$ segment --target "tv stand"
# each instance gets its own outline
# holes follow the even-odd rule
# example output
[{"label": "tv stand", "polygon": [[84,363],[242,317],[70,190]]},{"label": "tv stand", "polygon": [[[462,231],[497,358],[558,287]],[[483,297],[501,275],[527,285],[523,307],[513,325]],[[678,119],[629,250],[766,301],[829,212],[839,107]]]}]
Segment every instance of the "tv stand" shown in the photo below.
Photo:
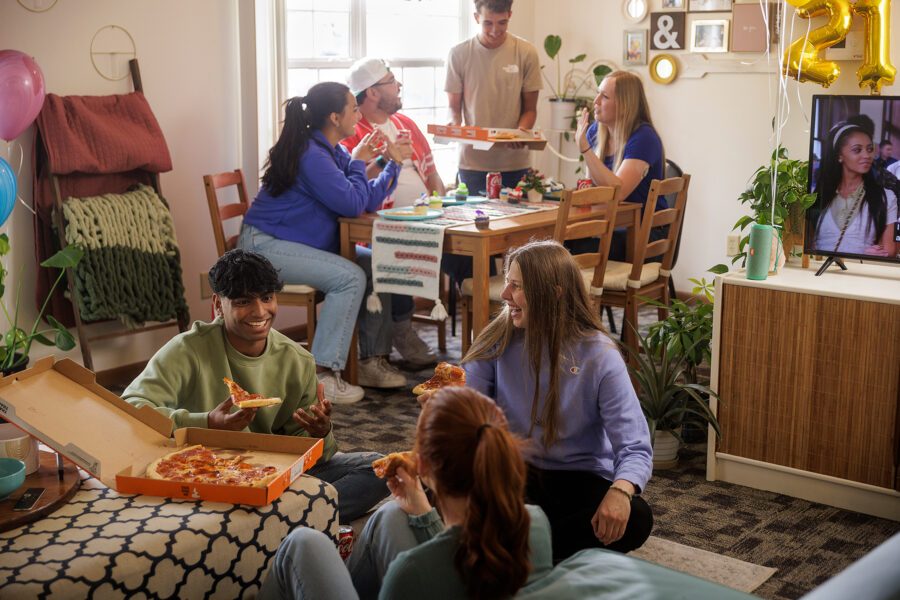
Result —
[{"label": "tv stand", "polygon": [[900,521],[900,346],[900,268],[886,265],[858,264],[850,271],[834,271],[827,277],[815,277],[813,270],[788,266],[765,280],[748,280],[742,271],[716,276],[711,374],[711,387],[721,396],[722,404],[712,399],[722,431],[721,441],[709,434],[707,477]]},{"label": "tv stand", "polygon": [[842,270],[846,271],[847,269],[843,262],[842,258],[834,256],[829,256],[815,274],[815,276],[819,276],[823,274],[828,267],[833,263],[837,264]]}]

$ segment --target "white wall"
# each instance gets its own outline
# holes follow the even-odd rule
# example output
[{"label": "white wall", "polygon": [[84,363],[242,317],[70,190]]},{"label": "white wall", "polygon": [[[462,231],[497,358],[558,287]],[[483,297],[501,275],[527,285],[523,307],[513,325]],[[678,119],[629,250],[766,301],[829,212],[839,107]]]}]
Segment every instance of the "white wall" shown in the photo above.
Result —
[{"label": "white wall", "polygon": [[[705,270],[718,262],[731,263],[725,255],[725,240],[736,220],[745,213],[737,200],[752,173],[767,160],[774,148],[771,123],[775,112],[776,75],[759,73],[713,73],[699,79],[678,78],[670,85],[658,85],[649,78],[647,66],[628,68],[641,76],[650,102],[654,123],[662,138],[667,155],[692,176],[679,261],[674,272],[676,287],[680,290],[690,290],[688,278],[711,277]],[[649,19],[633,25],[624,20],[621,0],[534,0],[533,34],[521,33],[535,43],[548,75],[555,77],[555,66],[543,52],[543,38],[549,34],[559,34],[563,40],[561,53],[564,61],[582,52],[588,53],[588,60],[607,59],[622,65],[623,31],[627,29],[649,29]],[[806,159],[808,152],[808,121],[811,94],[859,94],[856,75],[859,62],[841,62],[841,77],[827,90],[813,83],[798,84],[792,78],[788,82],[790,115],[781,135],[791,157]],[[547,95],[543,93],[539,109],[539,124],[549,128]],[[538,164],[552,175],[557,163],[546,151]],[[882,88],[882,95],[899,94],[897,84]],[[728,57],[765,60],[765,56],[728,54]],[[682,65],[688,51],[670,51]],[[891,26],[900,24],[900,13],[894,6]],[[658,0],[650,0],[651,10],[657,10],[662,2]],[[772,60],[777,61],[778,49],[772,46]],[[805,34],[807,21],[797,21]],[[688,21],[698,15],[689,12]],[[825,21],[817,18],[814,27]]]}]

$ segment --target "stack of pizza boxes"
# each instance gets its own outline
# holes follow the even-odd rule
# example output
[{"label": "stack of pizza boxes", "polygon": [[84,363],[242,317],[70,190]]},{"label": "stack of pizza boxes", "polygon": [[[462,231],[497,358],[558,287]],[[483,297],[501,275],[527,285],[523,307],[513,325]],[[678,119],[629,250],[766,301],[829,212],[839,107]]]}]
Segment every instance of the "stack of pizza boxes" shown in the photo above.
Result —
[{"label": "stack of pizza boxes", "polygon": [[525,131],[519,129],[501,128],[488,128],[484,127],[429,124],[427,128],[428,133],[433,134],[435,143],[447,143],[456,142],[471,145],[477,150],[489,150],[493,148],[515,143],[532,150],[543,150],[547,142],[539,130]]},{"label": "stack of pizza boxes", "polygon": [[[38,361],[28,370],[0,379],[0,415],[67,458],[111,488],[121,492],[169,497],[202,499],[262,506],[276,500],[286,488],[322,455],[323,443],[322,439],[191,428],[178,429],[171,435],[173,422],[149,406],[136,408],[96,383],[95,374],[69,359],[57,361],[51,356]],[[155,460],[183,446],[201,444],[209,448],[234,450],[252,464],[273,465],[280,473],[264,487],[255,487],[175,482],[144,477],[147,467]]]}]

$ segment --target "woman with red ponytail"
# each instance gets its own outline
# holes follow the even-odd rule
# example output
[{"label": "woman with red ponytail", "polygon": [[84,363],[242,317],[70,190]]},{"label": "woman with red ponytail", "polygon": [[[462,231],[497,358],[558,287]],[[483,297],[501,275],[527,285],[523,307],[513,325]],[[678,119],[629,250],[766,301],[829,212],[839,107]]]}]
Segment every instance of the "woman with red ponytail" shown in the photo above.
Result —
[{"label": "woman with red ponytail", "polygon": [[[395,500],[381,507],[368,522],[344,568],[330,539],[320,532],[305,528],[295,530],[281,544],[260,591],[259,598],[451,598],[500,599],[529,591],[528,598],[558,598],[559,585],[548,588],[537,582],[552,571],[550,525],[540,508],[523,503],[527,470],[520,451],[521,442],[508,431],[503,414],[493,401],[473,389],[449,387],[434,394],[423,409],[418,422],[415,449],[418,478],[402,468],[387,482]],[[432,489],[436,508],[431,505],[420,482]]]}]

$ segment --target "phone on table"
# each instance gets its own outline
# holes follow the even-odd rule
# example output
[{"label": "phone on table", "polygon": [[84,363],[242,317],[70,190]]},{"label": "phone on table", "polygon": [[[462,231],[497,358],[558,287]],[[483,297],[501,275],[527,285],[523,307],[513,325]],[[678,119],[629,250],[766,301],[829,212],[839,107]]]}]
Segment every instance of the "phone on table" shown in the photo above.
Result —
[{"label": "phone on table", "polygon": [[44,492],[45,488],[38,487],[34,488],[28,488],[14,505],[13,510],[18,511],[30,510],[35,505],[37,501]]}]

